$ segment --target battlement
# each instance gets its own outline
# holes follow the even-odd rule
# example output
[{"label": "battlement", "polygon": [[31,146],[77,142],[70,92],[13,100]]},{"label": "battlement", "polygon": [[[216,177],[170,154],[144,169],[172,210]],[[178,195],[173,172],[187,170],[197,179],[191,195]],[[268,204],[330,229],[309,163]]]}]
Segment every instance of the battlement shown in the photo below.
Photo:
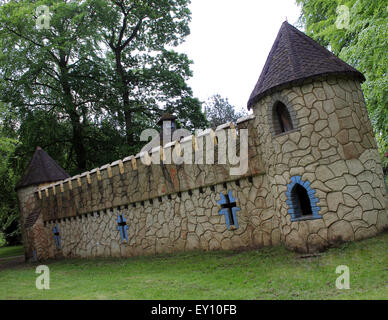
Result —
[{"label": "battlement", "polygon": [[[144,151],[114,162],[38,189],[35,195],[42,209],[44,221],[56,220],[119,207],[132,205],[136,203],[197,189],[199,189],[264,173],[258,152],[256,134],[252,127],[254,115],[238,119],[236,125],[230,122],[217,127],[215,131],[208,129],[201,131],[195,135],[187,136],[158,147],[152,148],[151,152]],[[229,162],[223,139],[229,135],[233,137],[238,152],[240,143],[239,134],[240,129],[248,129],[248,155],[237,155],[242,162],[244,157],[248,157],[248,170],[242,175],[230,175],[230,169],[239,164]],[[168,162],[168,155],[183,157],[184,151],[192,146],[192,164],[180,163]],[[207,164],[208,149],[214,147],[214,164]],[[152,164],[155,159],[160,160],[160,164]]]}]

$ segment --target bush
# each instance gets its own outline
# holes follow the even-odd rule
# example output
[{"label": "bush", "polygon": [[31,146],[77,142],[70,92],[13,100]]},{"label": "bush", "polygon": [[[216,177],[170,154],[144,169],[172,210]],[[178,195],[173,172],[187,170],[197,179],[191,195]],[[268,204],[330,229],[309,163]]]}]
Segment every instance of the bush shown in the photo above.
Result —
[{"label": "bush", "polygon": [[[0,230],[1,230],[4,241],[4,245],[10,246],[14,246],[20,244],[21,242],[21,233],[19,221],[19,217],[18,213],[14,213],[8,214],[10,212],[5,212],[0,218]],[[1,247],[1,242],[0,245]]]},{"label": "bush", "polygon": [[3,233],[0,232],[0,247],[6,246],[5,245],[6,243]]}]

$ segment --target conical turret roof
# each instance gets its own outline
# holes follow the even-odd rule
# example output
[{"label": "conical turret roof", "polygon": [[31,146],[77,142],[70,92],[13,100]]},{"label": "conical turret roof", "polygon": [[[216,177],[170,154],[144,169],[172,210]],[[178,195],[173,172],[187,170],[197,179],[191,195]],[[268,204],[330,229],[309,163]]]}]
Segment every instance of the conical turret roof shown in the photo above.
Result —
[{"label": "conical turret roof", "polygon": [[20,182],[15,188],[18,189],[29,186],[58,181],[66,179],[70,177],[68,173],[63,170],[44,150],[39,147],[38,146],[27,168],[26,173]]},{"label": "conical turret roof", "polygon": [[302,81],[308,78],[333,74],[346,74],[364,81],[364,76],[360,72],[337,57],[328,50],[320,45],[312,39],[285,21],[282,25],[259,79],[252,93],[248,102],[248,109],[262,97],[284,85]]}]

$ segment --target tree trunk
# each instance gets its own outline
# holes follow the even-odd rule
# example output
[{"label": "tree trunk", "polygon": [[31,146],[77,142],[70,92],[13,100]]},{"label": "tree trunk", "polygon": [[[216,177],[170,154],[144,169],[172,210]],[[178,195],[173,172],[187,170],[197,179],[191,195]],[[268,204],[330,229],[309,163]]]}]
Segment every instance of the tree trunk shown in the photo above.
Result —
[{"label": "tree trunk", "polygon": [[80,118],[76,111],[71,113],[71,117],[70,115],[73,132],[72,142],[76,156],[76,160],[78,168],[81,171],[86,171],[87,167],[87,163],[86,150],[84,143],[84,132],[83,127],[80,121]]},{"label": "tree trunk", "polygon": [[65,107],[70,118],[73,134],[72,138],[72,142],[74,149],[78,170],[83,171],[87,171],[87,159],[84,135],[84,129],[80,119],[80,116],[77,111],[75,104],[74,104],[70,86],[67,80],[67,70],[65,66],[61,66],[62,76],[61,83],[64,95]]},{"label": "tree trunk", "polygon": [[131,133],[132,123],[132,112],[130,107],[129,94],[126,77],[126,73],[122,65],[121,54],[122,53],[120,49],[116,47],[115,51],[116,65],[116,70],[120,77],[121,87],[121,91],[123,102],[123,110],[125,121],[126,140],[128,145],[131,146],[134,144],[134,139],[132,131]]},{"label": "tree trunk", "polygon": [[[134,145],[134,139],[133,134],[130,129],[132,126],[132,112],[129,110],[125,109],[126,107],[124,106],[124,111],[126,127],[126,136],[127,144],[130,146]],[[128,107],[129,109],[129,105],[128,103]]]}]

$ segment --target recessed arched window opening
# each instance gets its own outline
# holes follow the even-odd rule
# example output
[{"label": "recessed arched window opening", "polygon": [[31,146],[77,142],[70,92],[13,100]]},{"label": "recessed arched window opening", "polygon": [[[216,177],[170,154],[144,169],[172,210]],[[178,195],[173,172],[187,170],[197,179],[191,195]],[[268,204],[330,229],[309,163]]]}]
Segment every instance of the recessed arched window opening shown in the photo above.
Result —
[{"label": "recessed arched window opening", "polygon": [[310,199],[306,189],[299,184],[296,184],[293,188],[291,192],[291,197],[295,211],[295,217],[312,216],[313,214]]},{"label": "recessed arched window opening", "polygon": [[289,208],[288,212],[291,216],[291,221],[307,220],[314,219],[321,219],[322,217],[319,213],[321,208],[318,205],[319,199],[315,196],[316,190],[312,189],[309,181],[304,181],[301,176],[292,176],[291,179],[291,183],[287,185],[287,190],[286,195],[287,199],[286,202]]},{"label": "recessed arched window opening", "polygon": [[275,134],[279,134],[284,133],[290,131],[294,129],[293,126],[291,117],[290,113],[287,108],[283,103],[279,101],[275,105],[273,109],[273,114],[274,128]]}]

